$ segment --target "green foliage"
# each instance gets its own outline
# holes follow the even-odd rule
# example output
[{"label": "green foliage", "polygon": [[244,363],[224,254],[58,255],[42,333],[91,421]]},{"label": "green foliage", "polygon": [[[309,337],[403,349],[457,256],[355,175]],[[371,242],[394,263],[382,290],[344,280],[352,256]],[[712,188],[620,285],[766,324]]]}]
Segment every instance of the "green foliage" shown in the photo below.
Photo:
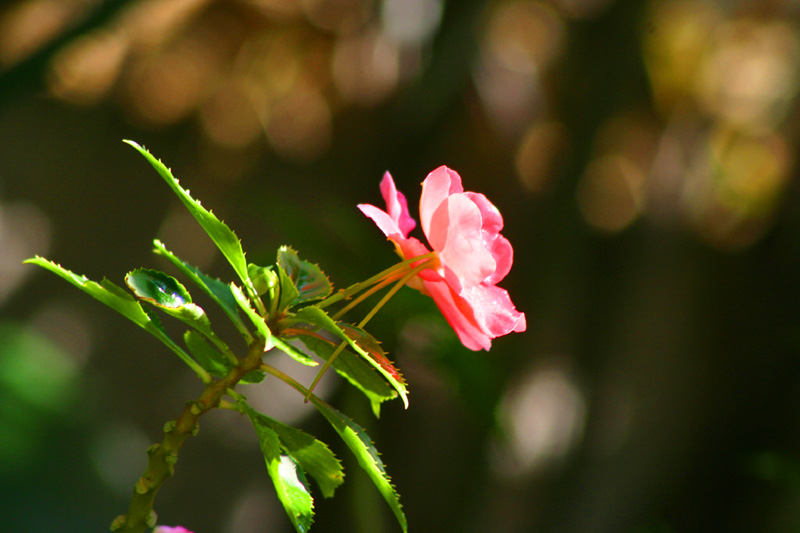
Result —
[{"label": "green foliage", "polygon": [[268,326],[264,317],[254,310],[251,306],[251,301],[236,284],[232,282],[230,288],[236,302],[251,321],[262,338],[267,339],[267,350],[273,346],[271,343],[272,336]]},{"label": "green foliage", "polygon": [[[403,400],[405,406],[408,407],[407,391],[403,380],[399,373],[395,371],[393,367],[389,368],[385,368],[383,364],[375,359],[355,341],[360,340],[363,344],[364,338],[356,339],[352,338],[345,332],[340,324],[335,321],[323,310],[316,306],[310,305],[299,310],[293,317],[293,321],[306,323],[312,326],[324,329],[330,332],[349,345],[354,351],[360,355],[378,371],[397,392]],[[378,341],[373,341],[376,345]]]},{"label": "green foliage", "polygon": [[269,427],[278,437],[281,450],[292,457],[299,469],[311,476],[318,484],[325,498],[332,497],[336,488],[344,482],[344,475],[341,464],[327,445],[303,431],[286,425],[254,410],[241,399],[237,405],[248,415],[257,431],[259,427]]},{"label": "green foliage", "polygon": [[[336,358],[331,365],[336,372],[364,394],[370,402],[375,416],[379,417],[381,403],[397,397],[397,392],[388,385],[371,365],[367,363],[360,357],[348,351],[342,351]],[[327,361],[337,347],[335,343],[321,336],[313,334],[307,334],[297,337],[308,349],[323,359]]]},{"label": "green foliage", "polygon": [[183,189],[167,167],[159,160],[154,157],[144,148],[131,140],[124,141],[132,146],[142,154],[175,193],[216,245],[220,251],[230,264],[245,286],[250,286],[247,264],[240,240],[228,226],[221,221],[211,212],[205,209],[198,201],[191,197],[188,190]]},{"label": "green foliage", "polygon": [[219,305],[238,329],[248,343],[252,341],[252,337],[238,312],[239,307],[233,294],[230,285],[207,275],[198,269],[181,260],[171,252],[158,240],[154,240],[154,252],[166,258],[196,285]]},{"label": "green foliage", "polygon": [[300,259],[295,250],[287,246],[283,246],[278,249],[277,264],[282,276],[287,277],[297,293],[297,297],[287,303],[289,307],[303,303],[324,298],[331,294],[333,290],[332,284],[318,265]]},{"label": "green foliage", "polygon": [[[189,351],[197,362],[211,375],[217,377],[222,377],[228,374],[232,370],[235,365],[216,348],[210,345],[206,342],[205,337],[194,330],[189,330],[184,333],[184,341]],[[253,370],[245,375],[238,383],[247,384],[259,383],[264,380],[265,376],[264,372],[257,370]]]},{"label": "green foliage", "polygon": [[37,256],[24,262],[38,265],[56,274],[118,312],[153,335],[181,358],[188,366],[194,370],[204,383],[208,383],[211,379],[207,372],[200,366],[168,336],[161,325],[155,321],[145,312],[140,303],[120,287],[105,279],[100,283],[93,282],[84,276],[73,273],[57,264]]},{"label": "green foliage", "polygon": [[314,405],[328,421],[339,435],[357,459],[359,464],[376,486],[394,513],[404,532],[407,532],[407,522],[399,500],[399,496],[394,488],[381,460],[379,453],[364,429],[347,417],[315,396],[311,396],[311,400]]},{"label": "green foliage", "polygon": [[136,296],[175,318],[194,328],[208,338],[231,362],[235,362],[236,358],[229,348],[212,330],[209,318],[201,307],[193,303],[190,295],[183,285],[174,278],[156,270],[144,269],[138,269],[129,273],[126,277],[126,283],[133,291]]},{"label": "green foliage", "polygon": [[[247,265],[241,244],[235,233],[183,189],[165,166],[137,144],[126,140],[146,158],[185,205],[232,266],[242,284],[227,283],[206,274],[177,257],[156,239],[153,252],[163,257],[225,312],[249,348],[247,357],[238,357],[214,331],[206,311],[195,303],[189,291],[178,279],[160,271],[141,267],[128,273],[124,280],[134,295],[107,280],[97,283],[38,256],[28,260],[60,276],[152,334],[183,360],[207,386],[201,399],[188,407],[187,417],[197,417],[210,408],[219,405],[225,393],[237,400],[235,408],[249,417],[254,426],[271,480],[296,532],[307,532],[314,518],[313,502],[306,473],[317,482],[324,497],[331,497],[344,478],[342,466],[327,445],[312,436],[253,410],[234,389],[238,384],[260,383],[268,371],[307,395],[348,446],[390,506],[405,532],[407,527],[398,496],[371,441],[362,428],[299,385],[294,379],[263,364],[261,354],[275,347],[304,365],[319,365],[311,354],[329,363],[346,381],[366,395],[377,417],[382,402],[400,396],[407,407],[408,403],[405,383],[376,340],[366,330],[334,319],[323,309],[370,285],[356,285],[330,299],[334,287],[319,266],[302,259],[288,245],[279,248],[274,266]],[[172,340],[159,320],[162,313],[190,327],[182,336],[187,352]],[[162,443],[177,452],[188,432],[177,436],[174,423]],[[344,343],[351,351],[340,350],[329,336]],[[171,472],[173,464],[152,467]],[[186,424],[184,432],[192,431],[195,421]],[[299,340],[309,353],[292,343]],[[321,305],[311,303],[328,297]],[[151,503],[143,511],[152,512]]]},{"label": "green foliage", "polygon": [[297,532],[303,533],[308,531],[313,520],[313,499],[308,488],[307,480],[302,470],[290,456],[281,453],[280,439],[277,433],[258,419],[251,416],[265,460],[268,472],[274,484],[278,497]]}]

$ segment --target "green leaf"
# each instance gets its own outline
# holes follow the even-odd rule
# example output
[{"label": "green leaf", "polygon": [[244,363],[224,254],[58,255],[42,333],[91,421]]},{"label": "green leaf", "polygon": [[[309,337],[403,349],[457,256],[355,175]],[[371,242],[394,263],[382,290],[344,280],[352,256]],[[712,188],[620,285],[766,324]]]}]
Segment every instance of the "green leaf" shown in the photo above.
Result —
[{"label": "green leaf", "polygon": [[337,322],[344,332],[350,338],[360,346],[367,352],[374,362],[380,365],[381,369],[390,375],[397,381],[405,386],[405,381],[400,371],[395,367],[393,362],[389,360],[381,346],[379,341],[364,329],[341,322]]},{"label": "green leaf", "polygon": [[278,435],[281,449],[295,460],[297,464],[317,482],[324,497],[328,498],[333,496],[335,489],[344,482],[344,473],[340,462],[326,444],[318,440],[308,433],[284,424],[255,411],[248,405],[240,401],[240,405],[245,409],[253,424],[268,427]]},{"label": "green leaf", "polygon": [[193,302],[190,295],[183,285],[171,276],[159,271],[148,269],[137,269],[127,274],[125,281],[138,297],[157,307],[166,313],[194,328],[211,340],[218,350],[228,358],[231,363],[236,363],[236,357],[222,339],[217,336],[211,327],[210,321],[204,310]]},{"label": "green leaf", "polygon": [[289,344],[284,342],[278,337],[272,336],[266,323],[263,317],[261,316],[252,309],[247,298],[239,287],[232,283],[231,290],[236,301],[256,327],[259,332],[267,341],[265,350],[268,350],[276,346],[297,361],[307,366],[316,366],[318,363],[302,352]]},{"label": "green leaf", "polygon": [[[332,366],[336,372],[364,394],[368,399],[376,417],[380,417],[380,407],[382,402],[396,398],[397,394],[377,372],[374,368],[358,356],[348,351],[342,351],[333,362]],[[326,361],[336,348],[336,344],[329,340],[310,332],[309,334],[298,335],[297,338],[310,350]]]},{"label": "green leaf", "polygon": [[250,305],[250,301],[235,283],[231,283],[230,288],[235,300],[239,306],[245,313],[245,314],[251,321],[259,333],[266,341],[265,351],[270,349],[274,345],[271,333],[263,317],[256,312]]},{"label": "green leaf", "polygon": [[404,382],[399,374],[395,371],[387,370],[380,362],[375,359],[349,336],[343,330],[333,319],[329,317],[325,311],[316,306],[311,305],[303,308],[296,312],[293,318],[294,321],[307,323],[311,325],[320,327],[332,333],[344,341],[356,352],[379,372],[399,394],[406,408],[408,407],[407,390]]},{"label": "green leaf", "polygon": [[248,344],[253,340],[238,312],[239,308],[228,284],[207,275],[195,267],[183,261],[167,249],[161,241],[154,240],[154,251],[167,259],[220,306],[243,336]]},{"label": "green leaf", "polygon": [[289,343],[284,341],[279,337],[273,337],[274,346],[290,356],[298,362],[304,365],[314,367],[320,364],[301,350]]},{"label": "green leaf", "polygon": [[188,349],[198,363],[213,376],[222,377],[226,375],[230,370],[233,367],[220,351],[208,344],[203,336],[195,330],[187,330],[184,334],[184,341]]},{"label": "green leaf", "polygon": [[265,379],[266,375],[264,371],[258,370],[253,370],[244,375],[239,382],[241,384],[256,384],[261,382]]},{"label": "green leaf", "polygon": [[153,335],[181,358],[186,364],[192,368],[205,383],[210,382],[210,375],[199,365],[168,336],[160,325],[149,316],[138,301],[120,287],[105,279],[99,284],[81,275],[76,274],[44,258],[38,256],[28,260],[24,263],[36,264],[56,274],[98,300],[107,305]]},{"label": "green leaf", "polygon": [[308,488],[308,484],[303,471],[291,457],[281,453],[280,441],[277,433],[267,425],[250,416],[258,436],[261,448],[267,467],[268,472],[274,484],[278,497],[297,532],[304,533],[308,531],[313,520],[313,499]]},{"label": "green leaf", "polygon": [[283,246],[278,249],[277,263],[291,280],[299,295],[288,305],[290,306],[327,297],[333,290],[332,284],[318,265],[300,259],[295,250],[287,246]]},{"label": "green leaf", "polygon": [[277,266],[279,282],[279,300],[276,312],[281,313],[299,299],[300,295],[299,291],[296,286],[295,282],[282,266],[279,263]]},{"label": "green leaf", "polygon": [[312,395],[309,399],[334,428],[357,459],[359,464],[368,475],[391,508],[404,532],[407,532],[407,522],[399,500],[399,496],[395,490],[380,458],[379,453],[372,443],[365,430],[349,418],[324,402],[317,397]]},{"label": "green leaf", "polygon": [[180,199],[185,206],[203,228],[231,265],[246,287],[250,287],[246,260],[240,241],[233,231],[223,222],[218,219],[213,213],[203,207],[200,202],[191,197],[188,191],[182,188],[169,169],[159,160],[154,157],[144,148],[133,141],[127,140],[125,142],[140,152],[155,169]]},{"label": "green leaf", "polygon": [[[284,342],[278,337],[272,335],[263,317],[261,316],[252,309],[247,298],[239,287],[232,283],[230,287],[236,301],[256,327],[259,332],[266,340],[265,352],[276,346],[302,364],[309,366],[315,366],[318,364],[307,355]],[[250,374],[244,377],[247,378]]]},{"label": "green leaf", "polygon": [[192,302],[191,296],[182,284],[172,277],[158,271],[147,269],[138,269],[129,273],[126,277],[126,282],[138,297],[145,299],[160,307],[173,309],[182,307]]},{"label": "green leaf", "polygon": [[[207,343],[204,337],[194,330],[187,330],[184,335],[184,340],[190,352],[198,363],[212,375],[219,377],[223,377],[232,370],[233,366],[231,360],[226,358],[220,351]],[[265,372],[258,370],[253,370],[241,378],[239,384],[250,384],[259,383],[265,379]]]}]

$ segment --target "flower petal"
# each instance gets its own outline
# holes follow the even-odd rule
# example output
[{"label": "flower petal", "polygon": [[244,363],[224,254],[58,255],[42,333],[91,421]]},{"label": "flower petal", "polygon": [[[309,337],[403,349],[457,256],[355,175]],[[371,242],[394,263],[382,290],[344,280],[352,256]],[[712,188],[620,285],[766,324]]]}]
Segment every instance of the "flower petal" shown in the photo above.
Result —
[{"label": "flower petal", "polygon": [[483,194],[471,192],[465,192],[465,194],[477,205],[481,212],[483,223],[483,229],[492,240],[502,229],[504,224],[502,216],[497,208]]},{"label": "flower petal", "polygon": [[403,237],[407,237],[408,233],[416,227],[416,221],[410,216],[405,196],[397,190],[393,180],[388,170],[384,175],[380,185],[382,195],[386,203],[389,216],[395,221]]},{"label": "flower petal", "polygon": [[433,299],[442,314],[458,336],[463,345],[472,350],[488,350],[491,346],[491,338],[485,334],[477,323],[471,306],[453,291],[446,282],[425,282],[424,285],[428,293]]},{"label": "flower petal", "polygon": [[482,282],[496,271],[497,264],[490,250],[486,248],[482,230],[482,216],[478,207],[466,194],[451,194],[434,214],[431,220],[431,233],[428,237],[431,245],[439,254],[442,265],[454,275],[453,286],[458,293],[462,287],[471,287]]},{"label": "flower petal", "polygon": [[482,284],[463,290],[460,294],[473,310],[476,322],[487,335],[492,338],[504,335],[513,331],[518,332],[526,331],[526,319],[524,313],[517,311],[506,290],[496,286],[487,284]]},{"label": "flower petal", "polygon": [[397,236],[404,237],[400,228],[395,220],[386,212],[370,204],[358,204],[358,208],[368,217],[372,219],[382,232],[388,237]]},{"label": "flower petal", "polygon": [[463,192],[460,176],[454,171],[445,166],[441,166],[428,174],[422,184],[422,191],[420,199],[420,218],[424,234],[430,240],[429,232],[431,219],[438,208],[450,195]]},{"label": "flower petal", "polygon": [[495,284],[501,281],[509,272],[513,263],[513,249],[510,243],[505,237],[498,235],[492,245],[491,252],[496,262],[496,268],[494,273],[484,281],[488,284]]}]

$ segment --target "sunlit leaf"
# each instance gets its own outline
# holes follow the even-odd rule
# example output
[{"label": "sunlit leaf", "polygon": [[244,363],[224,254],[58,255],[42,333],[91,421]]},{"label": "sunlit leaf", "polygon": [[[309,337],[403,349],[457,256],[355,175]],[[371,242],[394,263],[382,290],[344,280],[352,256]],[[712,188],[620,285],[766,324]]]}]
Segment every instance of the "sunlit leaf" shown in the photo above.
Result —
[{"label": "sunlit leaf", "polygon": [[124,141],[133,147],[143,155],[180,199],[185,206],[203,228],[231,265],[246,287],[250,284],[247,269],[247,265],[241,243],[236,235],[225,223],[221,221],[210,211],[206,209],[185,190],[180,186],[179,182],[162,162],[151,155],[148,150],[130,140]]},{"label": "sunlit leaf", "polygon": [[[233,368],[232,362],[227,358],[216,348],[210,345],[203,336],[195,330],[189,330],[184,333],[184,340],[187,347],[194,358],[198,363],[212,375],[222,377],[229,373]],[[263,381],[265,377],[265,372],[258,370],[254,370],[249,372],[239,380],[239,384],[250,384],[259,383]]]},{"label": "sunlit leaf", "polygon": [[389,360],[377,339],[363,329],[343,322],[337,322],[344,332],[350,338],[366,351],[373,360],[378,363],[383,370],[390,375],[397,381],[405,385],[405,381],[399,370],[395,367],[393,362]]},{"label": "sunlit leaf", "polygon": [[128,274],[125,279],[126,283],[138,297],[157,307],[166,313],[194,328],[211,340],[218,350],[227,355],[231,362],[235,361],[235,357],[228,347],[214,332],[211,327],[210,321],[204,310],[193,302],[189,293],[181,283],[171,276],[159,271],[148,269],[136,269]]},{"label": "sunlit leaf", "polygon": [[305,432],[287,425],[257,412],[244,403],[240,401],[254,425],[267,426],[278,435],[281,449],[295,460],[307,474],[314,478],[326,498],[333,496],[335,489],[344,482],[344,475],[341,464],[327,445]]},{"label": "sunlit leaf", "polygon": [[220,306],[241,333],[248,344],[252,341],[252,337],[247,329],[238,312],[239,308],[228,284],[207,275],[195,267],[183,261],[171,252],[158,240],[154,240],[154,251],[167,259]]},{"label": "sunlit leaf", "polygon": [[334,428],[357,459],[360,466],[368,475],[391,508],[404,532],[407,532],[407,522],[399,500],[399,496],[394,488],[381,460],[379,453],[372,443],[365,430],[349,418],[324,402],[317,397],[312,395],[309,399]]},{"label": "sunlit leaf", "polygon": [[126,277],[126,282],[138,297],[151,301],[155,305],[172,309],[182,307],[192,302],[191,296],[182,284],[173,277],[158,271],[147,269],[138,269],[129,273]]},{"label": "sunlit leaf", "polygon": [[279,284],[279,295],[278,312],[282,312],[299,299],[300,293],[296,286],[295,282],[282,266],[278,263],[277,267]]},{"label": "sunlit leaf", "polygon": [[56,274],[98,300],[107,305],[153,335],[175,353],[203,379],[208,380],[208,373],[201,367],[166,334],[162,327],[147,314],[138,301],[120,287],[105,279],[99,284],[41,257],[37,256],[24,262],[38,265]]},{"label": "sunlit leaf", "polygon": [[[333,362],[331,366],[345,379],[364,394],[369,400],[375,416],[379,418],[381,402],[396,398],[397,394],[377,372],[374,368],[357,355],[345,350],[341,352]],[[335,349],[337,344],[325,338],[310,332],[304,334],[298,329],[297,338],[310,350],[324,360],[328,359]]]},{"label": "sunlit leaf", "polygon": [[308,484],[303,471],[291,457],[282,453],[278,434],[266,424],[261,423],[258,417],[250,417],[259,439],[260,445],[267,467],[268,472],[274,484],[278,497],[297,532],[302,533],[309,531],[313,518],[313,499],[308,488]]},{"label": "sunlit leaf", "polygon": [[278,249],[277,263],[289,277],[297,290],[298,294],[294,301],[290,302],[290,306],[327,297],[333,290],[332,284],[318,265],[300,259],[295,250],[287,246],[283,246]]},{"label": "sunlit leaf", "polygon": [[359,354],[383,376],[399,394],[406,408],[408,407],[407,391],[405,384],[400,376],[392,367],[392,371],[387,370],[380,362],[375,359],[353,339],[345,333],[338,323],[328,316],[326,312],[318,307],[311,305],[298,310],[293,317],[294,321],[302,322],[322,328],[332,333],[345,342],[355,351]]},{"label": "sunlit leaf", "polygon": [[273,337],[274,346],[290,356],[298,362],[304,365],[314,367],[320,364],[307,354],[290,343],[283,340],[279,337]]},{"label": "sunlit leaf", "polygon": [[251,307],[249,299],[235,283],[231,283],[230,288],[236,302],[253,324],[261,335],[267,342],[267,349],[272,346],[271,342],[272,336],[264,318],[260,315]]}]

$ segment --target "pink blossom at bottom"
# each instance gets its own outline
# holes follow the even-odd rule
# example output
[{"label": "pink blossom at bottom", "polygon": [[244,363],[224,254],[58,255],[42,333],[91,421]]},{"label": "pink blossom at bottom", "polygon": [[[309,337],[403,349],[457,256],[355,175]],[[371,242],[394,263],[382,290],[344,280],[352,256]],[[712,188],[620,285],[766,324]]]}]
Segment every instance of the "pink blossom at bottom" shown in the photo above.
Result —
[{"label": "pink blossom at bottom", "polygon": [[193,532],[181,526],[169,527],[171,526],[165,526],[157,526],[153,531],[153,533],[193,533]]}]

